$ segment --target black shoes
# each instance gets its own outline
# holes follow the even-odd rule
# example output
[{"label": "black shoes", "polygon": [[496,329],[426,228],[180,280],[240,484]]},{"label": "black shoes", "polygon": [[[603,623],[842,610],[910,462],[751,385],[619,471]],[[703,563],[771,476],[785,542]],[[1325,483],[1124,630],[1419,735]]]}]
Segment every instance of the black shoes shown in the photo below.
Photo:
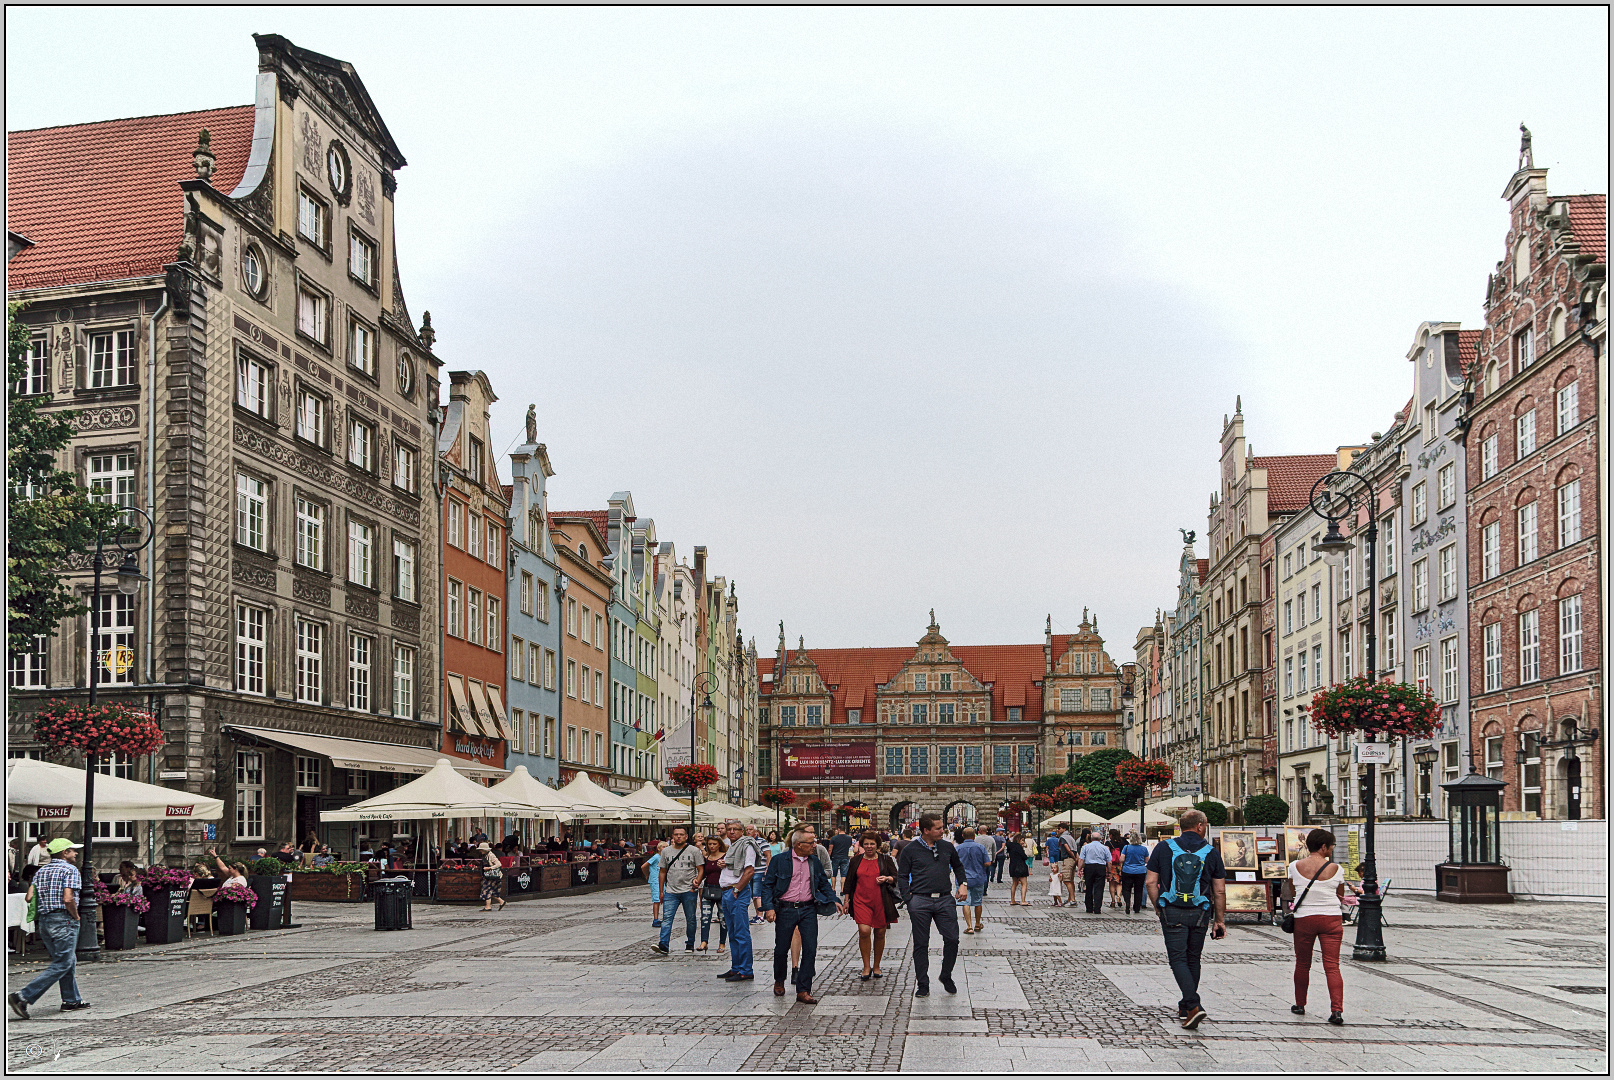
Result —
[{"label": "black shoes", "polygon": [[957,989],[956,984],[950,976],[941,976],[939,980],[945,991],[949,994],[957,994]]},{"label": "black shoes", "polygon": [[1292,1005],[1290,1011],[1296,1015],[1305,1015],[1305,1010],[1304,1006],[1298,1005]]},{"label": "black shoes", "polygon": [[669,955],[669,950],[668,948],[657,943],[650,947],[652,951],[660,955]]},{"label": "black shoes", "polygon": [[17,1016],[22,1019],[28,1019],[29,1015],[27,1005],[20,997],[18,993],[13,992],[8,995],[7,1001],[10,1007]]},{"label": "black shoes", "polygon": [[721,973],[714,977],[719,980],[725,980],[737,973],[731,969],[722,973]]},{"label": "black shoes", "polygon": [[63,1003],[61,1007],[61,1011],[75,1011],[90,1008],[92,1004],[83,1000],[73,1003]]},{"label": "black shoes", "polygon": [[915,993],[915,997],[926,997],[930,995],[929,985],[926,983],[921,983],[916,986]]},{"label": "black shoes", "polygon": [[798,984],[798,969],[796,966],[792,966],[790,976],[790,984],[793,986]]},{"label": "black shoes", "polygon": [[1344,1022],[1342,1014],[1338,1012],[1332,1012],[1328,1018],[1328,1023],[1337,1026],[1343,1026]]},{"label": "black shoes", "polygon": [[686,944],[685,951],[688,952],[694,952],[695,950],[693,944]]},{"label": "black shoes", "polygon": [[1199,1006],[1192,1006],[1187,1015],[1182,1021],[1182,1028],[1194,1031],[1207,1016],[1205,1010]]},{"label": "black shoes", "polygon": [[724,981],[732,983],[742,981],[754,981],[754,975],[744,974],[732,973],[724,977]]}]

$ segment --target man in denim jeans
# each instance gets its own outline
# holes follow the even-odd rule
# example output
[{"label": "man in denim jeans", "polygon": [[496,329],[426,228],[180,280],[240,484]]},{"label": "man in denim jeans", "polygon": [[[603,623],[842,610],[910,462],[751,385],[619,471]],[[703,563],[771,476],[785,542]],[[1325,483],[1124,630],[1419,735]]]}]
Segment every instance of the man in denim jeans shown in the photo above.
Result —
[{"label": "man in denim jeans", "polygon": [[697,875],[704,865],[704,856],[696,846],[688,842],[688,830],[681,826],[673,829],[671,842],[661,853],[662,857],[659,872],[662,886],[663,910],[660,942],[650,948],[661,956],[669,953],[673,919],[680,906],[685,910],[687,935],[685,951],[690,952],[694,950],[696,899],[695,883]]},{"label": "man in denim jeans", "polygon": [[41,866],[29,888],[37,900],[37,928],[52,961],[47,969],[21,990],[8,994],[8,1003],[18,1017],[28,1019],[27,1007],[35,1002],[53,985],[59,982],[64,1012],[88,1008],[90,1004],[81,999],[75,980],[76,954],[80,924],[77,901],[82,885],[81,875],[74,863],[76,849],[82,847],[62,837],[50,842],[48,850],[53,860]]},{"label": "man in denim jeans", "polygon": [[760,859],[759,845],[743,834],[743,827],[738,821],[730,820],[725,824],[729,847],[720,876],[723,917],[729,933],[731,966],[729,970],[717,976],[719,980],[733,982],[754,980],[753,951],[749,921],[751,897],[751,883]]}]

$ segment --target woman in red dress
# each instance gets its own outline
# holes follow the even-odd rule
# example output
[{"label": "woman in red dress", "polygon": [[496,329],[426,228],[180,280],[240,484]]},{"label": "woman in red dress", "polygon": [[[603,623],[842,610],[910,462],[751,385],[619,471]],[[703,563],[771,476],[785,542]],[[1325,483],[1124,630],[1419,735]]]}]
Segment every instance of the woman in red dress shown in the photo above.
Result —
[{"label": "woman in red dress", "polygon": [[896,922],[897,916],[895,883],[897,871],[895,860],[889,855],[879,853],[879,835],[871,830],[861,836],[861,850],[852,859],[848,867],[843,890],[849,901],[850,910],[858,926],[860,950],[863,962],[863,971],[858,978],[863,981],[883,976],[879,968],[883,952],[887,928]]}]

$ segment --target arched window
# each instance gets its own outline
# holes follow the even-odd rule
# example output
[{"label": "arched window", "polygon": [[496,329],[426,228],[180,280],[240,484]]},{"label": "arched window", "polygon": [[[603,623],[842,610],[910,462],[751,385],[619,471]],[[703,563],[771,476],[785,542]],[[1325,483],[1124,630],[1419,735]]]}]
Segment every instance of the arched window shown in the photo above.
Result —
[{"label": "arched window", "polygon": [[1497,363],[1493,360],[1486,366],[1484,378],[1484,391],[1486,395],[1496,392],[1499,384],[1499,371]]},{"label": "arched window", "polygon": [[1565,339],[1567,331],[1567,312],[1563,307],[1559,307],[1552,314],[1549,324],[1549,345],[1555,346]]},{"label": "arched window", "polygon": [[1525,238],[1521,238],[1516,244],[1514,252],[1514,283],[1515,287],[1521,284],[1530,273],[1530,257],[1528,243]]}]

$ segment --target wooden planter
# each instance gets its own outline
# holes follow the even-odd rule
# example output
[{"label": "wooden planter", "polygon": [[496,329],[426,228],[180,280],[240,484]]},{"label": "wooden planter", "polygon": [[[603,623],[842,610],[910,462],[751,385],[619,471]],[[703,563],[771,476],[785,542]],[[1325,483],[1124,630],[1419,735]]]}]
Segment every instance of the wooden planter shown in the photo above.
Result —
[{"label": "wooden planter", "polygon": [[[473,870],[444,870],[437,873],[437,885],[436,900],[443,901],[480,900],[483,875],[480,869]],[[504,878],[499,883],[499,890],[496,895],[507,896],[507,889],[510,871],[506,869]]]},{"label": "wooden planter", "polygon": [[217,932],[221,935],[240,935],[246,933],[248,913],[246,903],[238,901],[215,901],[213,907],[217,922]]},{"label": "wooden planter", "polygon": [[361,873],[338,874],[294,871],[285,898],[293,900],[330,902],[361,902],[363,898],[365,875]]},{"label": "wooden planter", "polygon": [[183,940],[190,889],[181,889],[148,889],[145,894],[151,906],[145,917],[147,944],[177,943]]},{"label": "wooden planter", "polygon": [[126,905],[106,904],[100,907],[104,930],[104,948],[108,950],[126,950],[135,948],[138,944],[138,927],[139,915]]},{"label": "wooden planter", "polygon": [[283,874],[274,876],[256,875],[248,877],[248,885],[258,897],[258,902],[249,915],[251,929],[256,930],[272,929],[280,926],[282,919],[282,909],[288,886]]},{"label": "wooden planter", "polygon": [[1436,900],[1459,903],[1510,903],[1514,901],[1508,885],[1509,866],[1495,864],[1471,865],[1455,864],[1440,864],[1435,867],[1437,882]]},{"label": "wooden planter", "polygon": [[545,864],[540,867],[540,888],[545,891],[561,890],[570,887],[571,881],[569,864],[560,863],[558,864]]}]

